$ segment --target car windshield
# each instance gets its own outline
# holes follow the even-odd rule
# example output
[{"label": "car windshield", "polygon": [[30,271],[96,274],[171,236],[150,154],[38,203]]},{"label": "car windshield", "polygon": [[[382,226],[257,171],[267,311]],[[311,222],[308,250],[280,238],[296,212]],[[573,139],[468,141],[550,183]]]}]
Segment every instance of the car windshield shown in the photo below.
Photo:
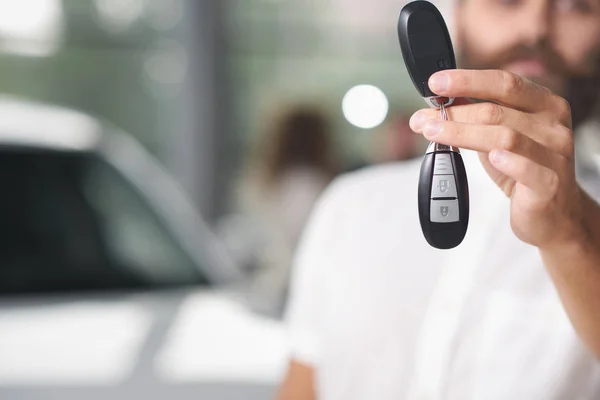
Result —
[{"label": "car windshield", "polygon": [[131,184],[117,171],[104,160],[93,154],[27,150],[10,148],[0,148],[0,180],[2,187],[0,204],[0,295],[138,288],[142,289],[189,284],[205,284],[206,280],[199,271],[197,266],[161,222],[160,218]]}]

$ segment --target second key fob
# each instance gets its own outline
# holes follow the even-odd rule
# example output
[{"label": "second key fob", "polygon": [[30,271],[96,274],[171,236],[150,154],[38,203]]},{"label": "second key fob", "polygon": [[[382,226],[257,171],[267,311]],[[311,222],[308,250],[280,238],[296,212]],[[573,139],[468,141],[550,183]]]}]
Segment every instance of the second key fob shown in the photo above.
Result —
[{"label": "second key fob", "polygon": [[432,143],[422,162],[420,173],[418,191],[418,203],[420,222],[424,237],[431,246],[441,249],[452,249],[461,243],[467,231],[469,216],[469,194],[465,168],[461,155],[456,149],[449,146]]}]

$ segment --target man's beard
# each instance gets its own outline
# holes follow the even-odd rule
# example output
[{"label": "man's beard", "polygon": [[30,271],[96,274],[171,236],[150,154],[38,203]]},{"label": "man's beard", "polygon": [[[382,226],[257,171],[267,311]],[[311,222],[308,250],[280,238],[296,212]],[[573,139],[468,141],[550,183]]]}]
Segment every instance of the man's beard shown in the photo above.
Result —
[{"label": "man's beard", "polygon": [[546,43],[541,43],[535,46],[517,45],[486,59],[478,56],[468,41],[464,41],[458,56],[458,60],[461,68],[474,69],[503,69],[511,63],[515,61],[530,59],[537,59],[544,63],[547,70],[547,74],[538,78],[530,78],[535,82],[550,89],[555,93],[565,98],[571,104],[572,122],[574,127],[590,116],[598,99],[600,91],[600,52],[595,53],[591,61],[595,71],[591,74],[584,74],[571,70],[564,60]]}]

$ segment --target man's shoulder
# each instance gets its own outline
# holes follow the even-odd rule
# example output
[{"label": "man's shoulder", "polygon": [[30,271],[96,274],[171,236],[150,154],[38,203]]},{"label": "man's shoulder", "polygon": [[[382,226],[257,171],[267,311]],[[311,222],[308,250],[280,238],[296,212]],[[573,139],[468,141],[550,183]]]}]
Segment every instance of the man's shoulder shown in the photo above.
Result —
[{"label": "man's shoulder", "polygon": [[[354,265],[365,257],[379,252],[388,243],[392,243],[392,252],[401,250],[405,254],[414,247],[409,245],[419,229],[417,207],[417,189],[420,160],[411,160],[403,162],[391,163],[369,167],[342,175],[335,179],[318,201],[298,250],[297,262],[301,264],[334,260],[333,264],[339,263],[341,259],[345,260],[344,268]],[[348,260],[349,253],[357,257],[353,261]]]},{"label": "man's shoulder", "polygon": [[411,160],[399,162],[389,163],[366,167],[355,171],[343,174],[337,178],[331,186],[332,186],[337,193],[352,194],[359,197],[370,198],[378,197],[384,194],[388,195],[392,194],[403,193],[412,189],[416,190],[413,184],[417,184],[421,160],[416,158]]},{"label": "man's shoulder", "polygon": [[395,210],[397,216],[402,216],[402,210],[413,209],[417,206],[417,189],[421,160],[416,159],[406,161],[373,166],[340,175],[329,186],[319,200],[317,208],[328,214],[335,214],[340,218],[353,217],[374,218],[384,211]]}]

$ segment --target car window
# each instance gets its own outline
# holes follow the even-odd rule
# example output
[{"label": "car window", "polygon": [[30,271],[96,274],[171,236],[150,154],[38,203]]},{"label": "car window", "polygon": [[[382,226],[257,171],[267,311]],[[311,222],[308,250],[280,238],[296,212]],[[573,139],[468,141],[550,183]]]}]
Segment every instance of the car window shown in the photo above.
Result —
[{"label": "car window", "polygon": [[134,288],[152,288],[186,284],[207,283],[192,260],[182,249],[155,213],[133,186],[105,161],[92,154],[5,149],[0,151],[0,219],[0,294],[36,293]]}]

